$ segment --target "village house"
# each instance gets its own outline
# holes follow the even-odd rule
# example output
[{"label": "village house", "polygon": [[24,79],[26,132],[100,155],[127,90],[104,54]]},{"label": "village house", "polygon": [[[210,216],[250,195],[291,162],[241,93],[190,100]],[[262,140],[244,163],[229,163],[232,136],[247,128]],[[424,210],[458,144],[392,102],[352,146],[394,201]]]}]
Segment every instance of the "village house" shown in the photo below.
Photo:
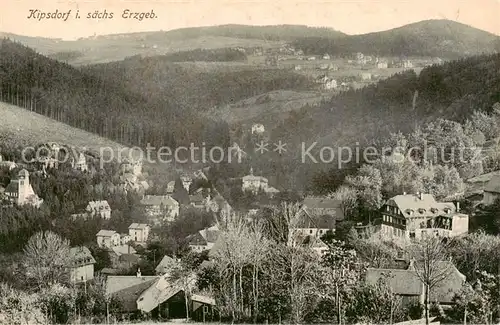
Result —
[{"label": "village house", "polygon": [[157,223],[161,221],[173,221],[179,214],[179,203],[169,195],[146,195],[141,201],[141,203],[145,208],[146,213],[150,219],[151,218],[153,222]]},{"label": "village house", "polygon": [[180,177],[181,182],[184,189],[189,193],[190,191],[190,187],[193,181],[192,177],[188,174],[186,173],[182,173]]},{"label": "village house", "polygon": [[198,233],[188,236],[187,239],[189,247],[195,252],[200,252],[211,249],[217,240],[219,232],[218,226],[213,226],[199,231]]},{"label": "village house", "polygon": [[453,203],[447,202],[437,202],[431,194],[418,193],[416,194],[408,194],[404,193],[388,200],[381,209],[381,226],[380,230],[383,236],[391,238],[395,237],[419,239],[427,235],[446,237],[454,237],[468,233],[469,223],[469,219],[468,215],[460,213],[458,202],[456,208]]},{"label": "village house", "polygon": [[294,70],[297,71],[301,70],[302,68],[302,66],[300,65],[294,65]]},{"label": "village house", "polygon": [[70,263],[68,267],[70,275],[70,283],[80,283],[89,281],[94,278],[94,265],[96,262],[90,251],[87,247],[83,246],[79,246],[77,247],[72,247],[69,252],[70,256]]},{"label": "village house", "polygon": [[187,274],[188,290],[193,293],[189,295],[188,313],[186,310],[185,299],[183,287],[179,282],[170,280],[167,276],[142,276],[139,269],[136,276],[108,276],[106,280],[106,295],[111,296],[119,301],[120,312],[126,314],[135,313],[139,311],[152,314],[161,319],[178,319],[185,318],[187,314],[194,320],[202,321],[203,317],[199,310],[208,311],[205,316],[212,314],[215,304],[215,300],[211,297],[195,292],[196,274]]},{"label": "village house", "polygon": [[133,241],[137,243],[146,243],[149,237],[150,230],[150,226],[146,224],[140,223],[133,223],[128,227],[129,231],[129,234],[132,240]]},{"label": "village house", "polygon": [[407,60],[403,60],[402,63],[402,67],[405,69],[409,69],[413,68],[413,63],[409,60],[405,59]]},{"label": "village house", "polygon": [[308,59],[308,61],[312,61],[316,60],[316,57],[314,56],[310,56],[312,57],[308,57],[307,61]]},{"label": "village house", "polygon": [[0,155],[0,168],[4,168],[10,171],[16,168],[17,168],[17,164],[15,162],[9,161],[4,160],[2,155]]},{"label": "village house", "polygon": [[496,200],[500,198],[500,175],[494,175],[486,185],[483,192],[483,198],[482,203],[485,205],[490,205],[494,204]]},{"label": "village house", "polygon": [[323,56],[323,60],[330,60],[330,55],[328,54],[324,54]]},{"label": "village house", "polygon": [[106,200],[103,200],[99,201],[90,201],[86,207],[86,211],[89,215],[99,217],[103,219],[107,220],[111,218],[111,209],[109,204]]},{"label": "village house", "polygon": [[97,243],[100,248],[112,248],[112,247],[120,245],[120,234],[113,230],[107,230],[101,229],[96,235]]},{"label": "village house", "polygon": [[[418,274],[422,274],[422,271],[418,272],[413,261],[410,261],[407,267],[402,269],[394,268],[388,269],[368,268],[366,274],[366,283],[374,285],[384,280],[391,289],[393,293],[400,297],[402,304],[406,306],[416,303],[425,303],[425,286]],[[431,302],[436,302],[444,306],[448,306],[453,305],[454,296],[461,290],[466,282],[466,277],[455,267],[451,261],[436,261],[436,272],[443,273],[443,279],[434,286],[430,288],[430,294]]]},{"label": "village house", "polygon": [[85,154],[81,152],[77,153],[76,152],[76,157],[71,157],[70,162],[73,169],[80,171],[85,172],[89,170],[87,163]]},{"label": "village house", "polygon": [[29,174],[27,170],[23,169],[18,173],[16,178],[11,180],[11,181],[4,191],[4,194],[8,202],[21,206],[27,204],[39,208],[43,202],[43,199],[39,198],[35,193],[30,183]]}]

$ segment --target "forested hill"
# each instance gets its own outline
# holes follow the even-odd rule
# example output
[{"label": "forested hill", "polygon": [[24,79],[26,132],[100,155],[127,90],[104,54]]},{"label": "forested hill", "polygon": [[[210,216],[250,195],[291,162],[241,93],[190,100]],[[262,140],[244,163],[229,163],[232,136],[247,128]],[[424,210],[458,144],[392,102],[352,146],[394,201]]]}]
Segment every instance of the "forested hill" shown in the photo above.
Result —
[{"label": "forested hill", "polygon": [[417,124],[439,117],[460,121],[464,121],[474,110],[490,110],[493,104],[500,101],[500,53],[467,58],[425,68],[418,76],[412,70],[401,73],[368,87],[356,91],[352,90],[335,97],[316,108],[305,107],[301,112],[292,114],[283,124],[276,131],[287,138],[306,139],[316,138],[330,141],[334,138],[335,143],[348,144],[371,141],[379,138],[390,131],[409,130]]},{"label": "forested hill", "polygon": [[218,105],[227,104],[246,98],[274,90],[287,89],[309,89],[312,85],[306,77],[287,70],[279,69],[257,69],[234,66],[217,68],[206,71],[170,62],[169,56],[139,58],[135,57],[127,60],[88,66],[82,69],[88,73],[105,79],[112,78],[123,81],[123,87],[127,89],[133,89],[150,98],[159,97],[163,100],[169,101],[179,109],[199,111],[208,109]]},{"label": "forested hill", "polygon": [[67,64],[50,59],[20,44],[4,39],[0,45],[0,100],[25,108],[56,120],[117,141],[123,144],[145,146],[148,142],[155,146],[174,146],[193,142],[200,143],[206,140],[207,144],[221,144],[217,141],[227,141],[227,132],[222,132],[225,128],[223,122],[211,121],[200,117],[197,110],[277,89],[294,89],[309,86],[305,78],[288,71],[276,70],[200,72],[185,68],[160,57],[143,59],[135,58],[123,61],[77,69]]},{"label": "forested hill", "polygon": [[353,35],[339,38],[315,37],[303,38],[294,42],[295,47],[301,48],[307,53],[328,53],[341,56],[350,55],[359,52],[383,56],[428,56],[454,59],[471,55],[491,53],[500,51],[500,37],[496,35],[456,22],[448,20],[428,20],[385,31],[358,35]]}]

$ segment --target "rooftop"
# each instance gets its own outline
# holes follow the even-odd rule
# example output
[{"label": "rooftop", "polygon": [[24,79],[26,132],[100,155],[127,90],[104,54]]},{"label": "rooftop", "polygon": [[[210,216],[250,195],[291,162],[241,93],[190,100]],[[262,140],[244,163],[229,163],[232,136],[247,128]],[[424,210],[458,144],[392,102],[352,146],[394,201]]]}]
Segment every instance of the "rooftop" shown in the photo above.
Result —
[{"label": "rooftop", "polygon": [[112,230],[103,230],[103,229],[99,231],[96,235],[96,236],[109,237],[114,236],[112,235],[119,234],[116,231]]},{"label": "rooftop", "polygon": [[393,206],[396,205],[401,211],[404,217],[409,217],[415,214],[424,217],[432,217],[443,214],[456,213],[456,208],[454,204],[450,202],[437,202],[431,194],[404,194],[395,196],[387,201],[387,205]]},{"label": "rooftop", "polygon": [[150,227],[146,224],[142,223],[133,223],[127,228],[130,229],[138,229],[142,230],[147,228]]}]

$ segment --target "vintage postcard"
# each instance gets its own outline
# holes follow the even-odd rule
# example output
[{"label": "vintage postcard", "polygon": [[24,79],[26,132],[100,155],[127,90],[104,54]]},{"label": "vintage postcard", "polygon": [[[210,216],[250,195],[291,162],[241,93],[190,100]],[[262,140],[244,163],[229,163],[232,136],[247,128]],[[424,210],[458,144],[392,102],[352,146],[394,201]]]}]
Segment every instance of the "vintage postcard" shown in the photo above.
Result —
[{"label": "vintage postcard", "polygon": [[0,324],[135,324],[202,323],[225,324],[500,324],[500,2],[496,0],[94,0],[2,0],[0,11]]}]

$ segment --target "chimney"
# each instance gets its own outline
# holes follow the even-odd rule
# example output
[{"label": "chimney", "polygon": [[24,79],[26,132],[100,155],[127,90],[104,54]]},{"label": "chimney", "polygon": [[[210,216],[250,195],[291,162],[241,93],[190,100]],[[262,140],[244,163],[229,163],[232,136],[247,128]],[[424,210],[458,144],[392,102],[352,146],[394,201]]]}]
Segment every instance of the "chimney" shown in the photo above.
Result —
[{"label": "chimney", "polygon": [[458,200],[456,203],[456,211],[459,212],[460,210],[460,203]]},{"label": "chimney", "polygon": [[141,273],[140,268],[138,268],[137,275],[138,279],[139,278],[141,277]]}]

